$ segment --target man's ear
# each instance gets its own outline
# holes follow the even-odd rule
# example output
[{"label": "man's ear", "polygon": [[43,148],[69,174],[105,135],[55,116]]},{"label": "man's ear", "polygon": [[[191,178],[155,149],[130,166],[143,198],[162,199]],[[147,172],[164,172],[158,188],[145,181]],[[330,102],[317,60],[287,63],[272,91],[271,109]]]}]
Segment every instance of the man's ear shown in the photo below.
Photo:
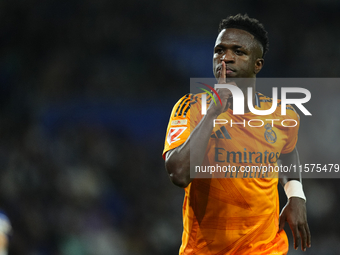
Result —
[{"label": "man's ear", "polygon": [[264,59],[262,58],[258,58],[257,60],[256,58],[254,69],[254,73],[256,74],[260,72],[264,64]]}]

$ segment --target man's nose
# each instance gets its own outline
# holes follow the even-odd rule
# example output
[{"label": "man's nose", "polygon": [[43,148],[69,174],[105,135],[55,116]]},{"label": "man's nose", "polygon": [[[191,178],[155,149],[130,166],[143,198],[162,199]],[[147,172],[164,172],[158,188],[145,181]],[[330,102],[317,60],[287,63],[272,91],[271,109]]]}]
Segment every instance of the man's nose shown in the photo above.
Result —
[{"label": "man's nose", "polygon": [[232,51],[228,50],[222,55],[221,61],[224,61],[226,63],[230,63],[235,61],[234,54],[233,55]]}]

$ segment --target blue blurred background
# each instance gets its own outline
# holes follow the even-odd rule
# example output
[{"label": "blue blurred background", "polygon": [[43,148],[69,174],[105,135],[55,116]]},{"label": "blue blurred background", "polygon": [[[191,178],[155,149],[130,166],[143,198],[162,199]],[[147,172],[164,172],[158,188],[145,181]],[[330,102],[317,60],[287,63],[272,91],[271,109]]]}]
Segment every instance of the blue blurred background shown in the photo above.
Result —
[{"label": "blue blurred background", "polygon": [[[222,18],[239,13],[247,13],[264,24],[269,33],[270,49],[259,77],[338,77],[340,72],[340,2],[335,0],[289,1],[200,1],[72,0],[46,1],[26,0],[0,1],[0,89],[0,135],[0,206],[11,220],[13,231],[10,241],[9,254],[56,255],[149,255],[164,255],[177,254],[181,242],[182,222],[181,209],[184,192],[170,183],[161,157],[167,124],[171,110],[176,101],[189,91],[190,77],[212,77],[212,54],[219,22]],[[338,202],[340,188],[338,179],[306,179],[304,183],[308,209],[308,217],[312,235],[312,247],[304,254],[340,254],[340,209]],[[314,105],[325,104],[335,111],[321,127],[303,115],[298,146],[303,163],[339,163],[339,110],[340,86],[333,88],[331,94],[321,93],[322,85],[319,94],[312,94]],[[330,112],[322,112],[319,107],[314,107],[314,112],[326,116]],[[291,254],[302,253],[291,249]],[[282,204],[287,200],[283,193]]]}]

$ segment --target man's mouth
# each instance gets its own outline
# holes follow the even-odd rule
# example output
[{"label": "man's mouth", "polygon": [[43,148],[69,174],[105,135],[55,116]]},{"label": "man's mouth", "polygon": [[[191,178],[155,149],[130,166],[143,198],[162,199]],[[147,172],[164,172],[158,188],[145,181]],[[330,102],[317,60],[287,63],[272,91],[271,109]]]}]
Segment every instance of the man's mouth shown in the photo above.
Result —
[{"label": "man's mouth", "polygon": [[[226,74],[230,74],[235,72],[236,71],[232,68],[227,66],[226,69]],[[220,72],[222,70],[222,66],[218,67],[217,71]]]},{"label": "man's mouth", "polygon": [[229,71],[234,72],[236,71],[232,68],[228,66],[226,67],[227,73]]},{"label": "man's mouth", "polygon": [[233,69],[227,68],[226,71],[227,76],[229,74],[231,74],[235,72]]}]

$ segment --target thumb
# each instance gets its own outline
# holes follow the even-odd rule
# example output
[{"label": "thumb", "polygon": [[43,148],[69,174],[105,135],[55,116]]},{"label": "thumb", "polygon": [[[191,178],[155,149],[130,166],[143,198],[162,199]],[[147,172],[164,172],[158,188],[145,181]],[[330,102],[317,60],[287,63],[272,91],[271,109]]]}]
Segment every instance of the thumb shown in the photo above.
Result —
[{"label": "thumb", "polygon": [[286,220],[286,217],[284,213],[282,213],[279,218],[279,233],[282,229],[283,230]]}]

